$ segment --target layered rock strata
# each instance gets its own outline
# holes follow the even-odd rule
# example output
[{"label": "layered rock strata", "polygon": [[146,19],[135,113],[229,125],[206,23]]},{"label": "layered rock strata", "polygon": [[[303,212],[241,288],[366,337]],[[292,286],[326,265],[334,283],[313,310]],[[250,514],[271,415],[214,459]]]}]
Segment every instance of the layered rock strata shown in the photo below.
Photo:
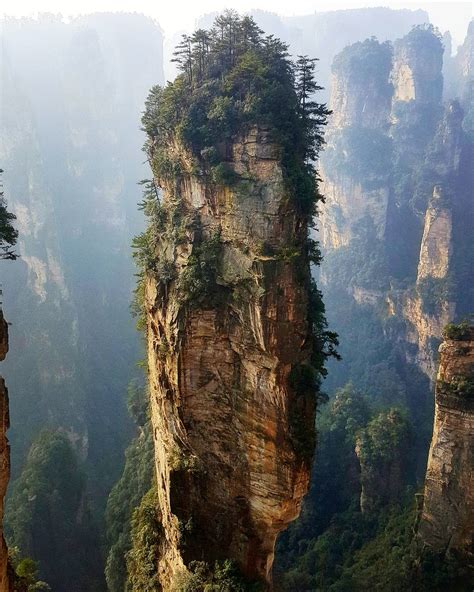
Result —
[{"label": "layered rock strata", "polygon": [[424,492],[424,500],[419,529],[419,534],[423,542],[437,552],[454,551],[469,558],[471,562],[474,558],[474,326],[461,332],[455,339],[445,339],[440,348],[440,361],[436,384],[434,430],[429,456]]},{"label": "layered rock strata", "polygon": [[[255,129],[227,148],[228,164],[242,181],[229,187],[212,184],[194,172],[190,156],[179,144],[172,147],[173,157],[181,163],[182,173],[172,182],[159,179],[164,191],[163,206],[168,212],[179,212],[180,226],[178,239],[163,232],[159,250],[160,270],[174,268],[165,281],[161,275],[147,275],[145,289],[150,394],[159,504],[163,533],[159,561],[159,579],[164,590],[171,590],[173,580],[194,560],[234,559],[245,576],[269,583],[276,537],[298,514],[303,496],[307,490],[314,433],[314,393],[304,394],[295,385],[295,371],[310,360],[311,344],[308,310],[309,266],[307,260],[294,263],[294,252],[303,253],[308,230],[304,217],[296,213],[283,181],[279,147],[271,140],[267,129]],[[212,279],[199,295],[189,283],[197,266]]]}]

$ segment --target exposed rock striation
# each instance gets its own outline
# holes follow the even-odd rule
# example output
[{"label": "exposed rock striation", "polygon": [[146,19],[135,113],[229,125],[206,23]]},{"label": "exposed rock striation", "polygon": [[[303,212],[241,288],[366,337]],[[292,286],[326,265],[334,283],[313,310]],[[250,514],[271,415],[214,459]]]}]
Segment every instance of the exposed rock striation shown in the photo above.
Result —
[{"label": "exposed rock striation", "polygon": [[[164,182],[163,207],[181,209],[181,234],[178,243],[163,238],[159,255],[176,266],[176,276],[164,284],[149,275],[144,286],[147,321],[149,377],[159,504],[164,532],[158,573],[164,590],[169,590],[174,577],[193,560],[235,559],[245,576],[269,582],[276,537],[297,515],[308,485],[315,412],[314,396],[300,393],[294,383],[295,370],[310,357],[310,329],[308,319],[308,297],[309,265],[297,269],[286,251],[290,245],[302,252],[307,230],[305,220],[294,211],[284,185],[278,145],[271,141],[268,130],[255,128],[227,149],[230,167],[247,180],[234,186],[216,186],[193,172],[188,154],[178,145],[174,147],[185,170],[174,185]],[[186,296],[182,285],[192,272],[197,256],[203,266],[205,260],[214,262],[215,284],[196,307]],[[300,438],[310,437],[304,446]]]},{"label": "exposed rock striation", "polygon": [[[332,69],[330,106],[333,112],[327,138],[327,145],[322,159],[323,169],[323,192],[326,197],[326,204],[322,206],[320,219],[322,244],[327,248],[339,248],[348,245],[355,236],[357,225],[366,218],[373,223],[377,237],[382,238],[385,232],[389,194],[387,183],[383,177],[387,170],[373,171],[364,153],[364,146],[376,146],[389,125],[393,88],[389,80],[391,64],[391,49],[388,43],[379,44],[374,38],[345,49],[335,58]],[[386,150],[389,146],[379,146],[375,151]]]},{"label": "exposed rock striation", "polygon": [[453,551],[472,560],[474,556],[474,326],[463,330],[452,338],[446,338],[440,347],[440,361],[436,384],[434,428],[425,483],[423,508],[419,528],[419,535],[424,543],[438,552],[448,552]]},{"label": "exposed rock striation", "polygon": [[[321,158],[325,203],[321,208],[320,222],[322,244],[326,262],[323,280],[332,291],[331,283],[339,281],[358,306],[373,309],[375,316],[382,321],[382,331],[403,354],[408,364],[416,365],[431,381],[435,375],[437,350],[444,326],[456,318],[463,318],[472,306],[472,249],[467,248],[468,219],[472,228],[472,189],[474,182],[472,167],[472,141],[468,134],[470,117],[467,101],[451,100],[442,106],[442,72],[443,50],[440,39],[430,27],[418,27],[394,44],[393,49],[372,39],[347,47],[334,61],[331,105],[335,113],[327,137],[327,147]],[[469,71],[469,62],[464,55],[465,69]],[[329,270],[331,264],[342,271]]]},{"label": "exposed rock striation", "polygon": [[[10,476],[10,453],[8,441],[6,433],[9,427],[9,419],[8,392],[3,377],[0,376],[0,591],[7,592],[10,590],[8,563],[8,553],[5,541],[3,535],[3,524],[4,500]],[[8,326],[3,316],[3,312],[0,309],[0,361],[4,360],[8,351]]]}]

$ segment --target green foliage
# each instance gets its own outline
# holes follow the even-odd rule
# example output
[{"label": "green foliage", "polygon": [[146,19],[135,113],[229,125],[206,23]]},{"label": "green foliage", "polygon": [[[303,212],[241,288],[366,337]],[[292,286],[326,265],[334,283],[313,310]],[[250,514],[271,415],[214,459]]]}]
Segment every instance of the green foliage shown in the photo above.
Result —
[{"label": "green foliage", "polygon": [[471,590],[474,575],[472,565],[468,565],[464,557],[459,557],[454,553],[437,553],[428,548],[423,549],[414,554],[415,571],[412,587],[409,591],[418,592],[444,592],[449,590],[451,592],[463,592]]},{"label": "green foliage", "polygon": [[188,571],[177,577],[173,587],[173,592],[262,592],[263,588],[261,584],[246,581],[242,576],[236,564],[232,560],[216,561],[212,569],[206,562],[196,561],[190,563]]},{"label": "green foliage", "polygon": [[[379,411],[369,404],[369,398],[348,383],[344,388],[340,389],[318,416],[318,444],[310,491],[306,499],[300,519],[289,527],[278,543],[276,583],[284,590],[351,590],[352,576],[347,583],[346,569],[351,568],[357,551],[383,533],[392,518],[397,519],[399,512],[405,512],[405,506],[399,508],[392,498],[391,507],[379,506],[363,514],[359,510],[361,490],[361,463],[364,463],[364,476],[369,472],[374,475],[385,473],[384,464],[399,460],[401,449],[409,446],[411,442],[409,426],[403,414],[397,410]],[[404,504],[404,492],[410,478],[409,474],[399,474],[398,479],[400,495],[398,501]],[[355,453],[357,443],[364,449],[358,452],[362,457],[360,463]]]},{"label": "green foliage", "polygon": [[146,389],[132,380],[128,389],[128,406],[130,414],[137,426],[137,434],[126,450],[124,467],[122,475],[111,491],[108,500],[105,514],[106,522],[106,535],[109,548],[106,564],[105,573],[109,592],[124,592],[127,576],[125,558],[131,547],[131,521],[132,515],[151,486],[154,465],[153,460],[154,448],[148,414],[148,399]]},{"label": "green foliage", "polygon": [[453,296],[454,292],[454,288],[452,280],[448,277],[442,278],[437,278],[428,276],[420,280],[417,284],[417,291],[422,301],[422,307],[424,312],[431,315],[437,315],[440,311],[441,307],[447,303]]},{"label": "green foliage", "polygon": [[325,314],[325,308],[321,292],[318,288],[314,279],[311,279],[309,288],[308,319],[310,326],[313,342],[313,346],[311,358],[311,364],[316,372],[318,385],[321,379],[327,375],[327,370],[325,365],[328,359],[332,358],[337,359],[341,359],[336,349],[339,344],[337,333],[327,330],[328,325]]},{"label": "green foliage", "polygon": [[157,572],[157,558],[159,554],[160,542],[164,535],[158,513],[158,502],[156,488],[154,485],[145,495],[140,504],[133,512],[131,523],[131,547],[126,556],[126,562],[128,578],[127,585],[128,592],[159,592],[161,588]]},{"label": "green foliage", "polygon": [[466,376],[455,376],[449,383],[445,382],[438,381],[437,386],[443,391],[448,394],[451,394],[458,397],[463,397],[470,398],[474,397],[474,378]]},{"label": "green foliage", "polygon": [[[16,216],[8,211],[1,183],[0,184],[0,259],[4,259],[13,260],[17,258],[17,256],[13,249],[17,241],[18,236],[18,232],[14,227],[12,223],[16,218]],[[0,179],[3,172],[0,168]]]},{"label": "green foliage", "polygon": [[220,232],[217,232],[208,239],[201,238],[200,242],[195,242],[193,246],[193,250],[187,261],[186,266],[180,275],[179,280],[179,292],[183,302],[185,302],[192,306],[212,305],[223,289],[217,285],[216,281],[220,254],[222,249],[220,237]]},{"label": "green foliage", "polygon": [[19,548],[15,547],[9,549],[9,563],[13,568],[13,585],[15,592],[50,592],[51,590],[50,586],[45,582],[38,579],[38,564],[30,558],[21,558]]},{"label": "green foliage", "polygon": [[431,24],[425,23],[423,24],[414,26],[412,29],[404,39],[415,52],[426,52],[427,54],[431,54],[435,53],[442,56],[444,50],[443,47],[442,36],[439,30]]},{"label": "green foliage", "polygon": [[379,43],[376,38],[373,37],[364,41],[355,43],[345,48],[334,58],[332,66],[332,71],[341,75],[346,78],[356,79],[360,84],[366,84],[374,80],[379,82],[380,87],[386,86],[386,92],[390,94],[391,88],[387,83],[392,65],[392,48],[390,42]]},{"label": "green foliage", "polygon": [[368,399],[350,383],[336,392],[329,411],[322,419],[320,429],[331,433],[331,437],[336,437],[342,443],[350,448],[354,448],[356,435],[367,423],[371,413]]},{"label": "green foliage", "polygon": [[137,379],[130,381],[127,390],[127,408],[130,416],[138,427],[143,427],[149,422],[149,402],[147,390]]},{"label": "green foliage", "polygon": [[471,327],[469,321],[463,320],[460,324],[450,323],[446,325],[443,331],[443,336],[445,339],[458,340],[463,340],[468,338]]},{"label": "green foliage", "polygon": [[[317,592],[361,592],[365,590],[405,590],[405,563],[409,563],[409,554],[412,531],[411,527],[414,522],[414,512],[404,508],[395,508],[378,516],[362,514],[353,507],[334,517],[328,529],[316,540],[311,542],[303,556],[296,563],[280,580],[282,591],[287,592],[298,590],[313,590]],[[379,549],[376,576],[371,581],[367,574],[360,574],[368,563],[367,556],[373,562]],[[382,582],[386,585],[390,582],[392,587],[384,588]],[[364,580],[369,580],[371,585],[365,586]],[[399,570],[394,569],[397,563]],[[395,549],[395,555],[390,555]],[[393,541],[395,546],[389,545]]]},{"label": "green foliage", "polygon": [[[85,496],[85,480],[82,468],[67,437],[59,432],[43,431],[32,445],[20,477],[13,484],[10,497],[7,503],[7,514],[6,533],[10,545],[15,546],[38,562],[40,575],[55,589],[62,582],[67,581],[69,591],[74,592],[86,589],[92,592],[101,589],[102,581],[100,559],[94,550],[95,525],[89,513]],[[25,569],[31,564],[24,564]]]},{"label": "green foliage", "polygon": [[411,439],[411,434],[408,421],[405,416],[400,410],[392,408],[379,414],[370,421],[365,429],[359,432],[358,440],[360,451],[359,456],[364,463],[368,465],[374,470],[382,463],[402,457],[401,451],[406,452],[408,446]]},{"label": "green foliage", "polygon": [[152,167],[160,183],[173,182],[179,174],[179,157],[169,148],[177,140],[189,149],[195,160],[196,168],[218,184],[235,185],[239,180],[235,172],[229,167],[227,151],[231,143],[255,126],[269,128],[275,141],[282,147],[282,162],[289,191],[302,213],[312,214],[319,196],[316,189],[317,176],[311,162],[315,160],[323,143],[322,130],[329,113],[325,106],[314,101],[313,94],[320,89],[314,79],[315,61],[301,55],[295,65],[289,61],[286,44],[271,36],[265,37],[250,17],[240,17],[232,10],[218,16],[211,31],[198,30],[192,37],[184,36],[176,51],[176,60],[182,73],[174,82],[161,89],[154,87],[147,100],[142,126],[150,138],[145,149],[150,153]]}]

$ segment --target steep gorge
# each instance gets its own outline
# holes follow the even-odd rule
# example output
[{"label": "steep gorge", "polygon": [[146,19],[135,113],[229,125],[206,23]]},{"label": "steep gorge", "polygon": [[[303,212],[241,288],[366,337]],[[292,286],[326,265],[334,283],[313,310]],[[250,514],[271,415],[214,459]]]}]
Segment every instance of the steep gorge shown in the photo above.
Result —
[{"label": "steep gorge", "polygon": [[[348,47],[334,60],[331,103],[334,112],[326,149],[322,156],[323,191],[327,198],[320,215],[322,245],[326,258],[322,279],[328,295],[334,295],[334,320],[337,328],[338,304],[342,296],[336,293],[336,286],[347,292],[347,300],[354,309],[365,310],[379,326],[384,338],[403,355],[406,364],[418,367],[428,379],[432,380],[436,370],[436,354],[445,324],[467,314],[472,300],[472,272],[468,268],[472,255],[465,241],[473,213],[470,191],[473,184],[472,168],[468,164],[472,156],[472,140],[467,127],[472,107],[469,101],[454,99],[442,105],[442,44],[433,30],[420,26],[392,46],[372,39]],[[327,314],[332,318],[333,298]]]},{"label": "steep gorge", "polygon": [[322,190],[326,198],[318,216],[324,260],[318,272],[330,324],[340,335],[342,361],[330,366],[324,386],[331,399],[318,418],[319,443],[308,496],[303,505],[300,519],[279,539],[276,580],[283,590],[428,590],[467,589],[465,574],[470,560],[464,550],[460,562],[452,562],[445,552],[453,532],[452,546],[465,545],[472,532],[470,472],[468,395],[462,402],[448,401],[439,391],[425,502],[437,525],[421,527],[431,540],[422,552],[412,544],[416,521],[413,492],[423,484],[433,427],[433,397],[431,392],[437,366],[438,347],[446,324],[472,315],[474,276],[472,236],[473,221],[472,116],[472,62],[466,57],[472,44],[473,25],[454,63],[461,63],[454,96],[452,83],[443,104],[443,48],[438,32],[425,24],[391,45],[372,38],[345,48],[334,60],[330,106],[333,110],[321,159]]}]

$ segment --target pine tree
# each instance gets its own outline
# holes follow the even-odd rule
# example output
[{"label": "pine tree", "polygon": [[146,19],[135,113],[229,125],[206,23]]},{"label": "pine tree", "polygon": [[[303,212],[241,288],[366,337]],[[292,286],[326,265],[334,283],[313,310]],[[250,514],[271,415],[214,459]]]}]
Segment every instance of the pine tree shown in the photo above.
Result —
[{"label": "pine tree", "polygon": [[218,16],[215,21],[212,33],[216,50],[220,57],[222,66],[226,70],[234,66],[237,46],[237,40],[240,23],[240,18],[238,14],[235,10],[226,10],[223,14]]},{"label": "pine tree", "polygon": [[298,99],[299,107],[308,141],[305,143],[308,147],[306,157],[306,161],[315,160],[319,149],[324,142],[323,136],[321,132],[322,127],[326,124],[328,115],[331,113],[327,108],[325,104],[318,103],[312,98],[317,91],[322,90],[322,87],[318,85],[315,79],[315,70],[317,58],[310,58],[306,56],[299,55],[295,67],[295,88]]},{"label": "pine tree", "polygon": [[173,54],[174,58],[170,61],[177,63],[179,70],[187,74],[188,81],[192,86],[193,80],[192,57],[192,40],[190,36],[183,34],[181,42],[177,45]]},{"label": "pine tree", "polygon": [[239,43],[245,53],[250,46],[256,46],[260,45],[263,37],[263,32],[258,26],[252,18],[248,16],[244,16],[241,20],[239,26]]},{"label": "pine tree", "polygon": [[[6,201],[3,192],[3,186],[0,181],[0,259],[7,260],[15,260],[17,256],[13,249],[17,241],[18,235],[18,231],[13,227],[12,223],[16,218],[16,216],[8,211]],[[0,175],[4,172],[0,169]]]},{"label": "pine tree", "polygon": [[191,36],[192,52],[192,60],[196,67],[196,75],[198,80],[201,81],[204,76],[205,70],[208,64],[211,42],[211,38],[208,32],[203,29],[199,29]]}]

